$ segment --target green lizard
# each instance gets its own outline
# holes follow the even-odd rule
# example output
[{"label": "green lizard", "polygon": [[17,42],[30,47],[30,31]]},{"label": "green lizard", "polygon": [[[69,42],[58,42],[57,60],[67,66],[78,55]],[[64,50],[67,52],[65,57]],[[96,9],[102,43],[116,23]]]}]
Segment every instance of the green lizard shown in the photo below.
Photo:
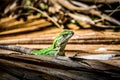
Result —
[{"label": "green lizard", "polygon": [[43,50],[34,50],[29,48],[17,46],[11,45],[4,45],[0,44],[0,48],[14,51],[23,53],[28,54],[39,55],[54,56],[60,55],[61,56],[65,55],[64,52],[64,50],[68,41],[73,35],[74,33],[72,31],[68,30],[65,30],[59,34],[54,40],[52,45],[50,47],[42,49]]}]

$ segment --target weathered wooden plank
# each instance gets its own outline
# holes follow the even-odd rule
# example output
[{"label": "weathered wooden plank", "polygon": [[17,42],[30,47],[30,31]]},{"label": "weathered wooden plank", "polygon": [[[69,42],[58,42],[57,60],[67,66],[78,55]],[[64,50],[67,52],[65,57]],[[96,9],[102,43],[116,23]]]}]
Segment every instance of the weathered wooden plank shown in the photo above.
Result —
[{"label": "weathered wooden plank", "polygon": [[[111,54],[109,53],[116,54],[120,54],[120,45],[111,45],[107,46],[109,45],[99,44],[94,45],[92,44],[86,44],[88,45],[84,44],[67,44],[66,48],[65,49],[66,55],[72,55],[79,54],[77,55],[91,54]],[[17,44],[17,46],[27,47],[30,48],[35,49],[39,49],[37,50],[49,47],[51,44]],[[13,53],[13,52],[6,50],[0,49],[0,52],[5,53]]]},{"label": "weathered wooden plank", "polygon": [[[81,35],[76,35],[72,37],[69,41],[69,43],[74,44],[120,44],[120,36],[111,36],[113,35],[108,36],[100,35],[102,36],[89,35],[91,36]],[[53,40],[56,35],[54,35],[50,34],[52,35],[47,36],[49,35],[44,35],[44,38],[42,34],[40,38],[24,38],[16,39],[0,40],[0,44],[17,44],[15,43],[20,44],[49,44],[47,43],[52,44]]]},{"label": "weathered wooden plank", "polygon": [[[81,80],[79,79],[88,80],[104,80],[115,80],[113,79],[119,80],[120,78],[119,66],[112,65],[106,62],[105,64],[103,60],[102,62],[95,60],[76,60],[66,59],[68,58],[61,60],[63,59],[59,59],[52,57],[37,56],[19,55],[7,55],[4,54],[0,55],[0,63],[1,68],[7,71],[11,71],[15,73],[12,73],[20,76],[23,78],[24,77],[20,74],[24,74],[25,75],[24,78],[28,78],[29,80],[31,74],[32,78],[41,78],[45,79],[47,78],[47,80],[55,79],[59,80],[60,79],[65,79],[70,80],[68,79]],[[114,64],[116,61],[120,62],[117,60],[114,60]],[[89,65],[85,64],[88,63]],[[23,71],[25,72],[20,72]],[[29,74],[28,72],[29,70]],[[46,77],[47,75],[48,77]]]}]

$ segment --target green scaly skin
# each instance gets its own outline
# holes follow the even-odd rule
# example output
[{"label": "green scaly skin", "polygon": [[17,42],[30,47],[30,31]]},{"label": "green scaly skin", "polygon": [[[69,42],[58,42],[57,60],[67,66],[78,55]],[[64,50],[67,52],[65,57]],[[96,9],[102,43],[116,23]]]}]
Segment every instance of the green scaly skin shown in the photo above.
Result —
[{"label": "green scaly skin", "polygon": [[51,56],[55,56],[59,55],[64,56],[64,50],[68,41],[73,35],[74,33],[72,31],[68,30],[65,30],[59,34],[54,40],[53,43],[50,47],[40,50],[36,50],[32,51],[32,54],[37,55],[42,55]]},{"label": "green scaly skin", "polygon": [[50,47],[42,49],[43,50],[33,50],[29,48],[17,46],[9,45],[4,45],[0,44],[0,48],[14,51],[27,54],[38,55],[53,56],[58,56],[56,55],[64,56],[65,55],[64,50],[68,41],[73,35],[74,33],[72,31],[68,30],[64,30],[54,39],[53,43]]}]

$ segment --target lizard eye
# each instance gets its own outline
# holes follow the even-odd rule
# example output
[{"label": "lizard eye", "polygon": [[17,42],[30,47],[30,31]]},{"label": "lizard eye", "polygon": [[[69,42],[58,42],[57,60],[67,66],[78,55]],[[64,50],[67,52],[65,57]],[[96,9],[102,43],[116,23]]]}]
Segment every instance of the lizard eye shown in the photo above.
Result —
[{"label": "lizard eye", "polygon": [[64,37],[66,37],[65,33],[63,36]]}]

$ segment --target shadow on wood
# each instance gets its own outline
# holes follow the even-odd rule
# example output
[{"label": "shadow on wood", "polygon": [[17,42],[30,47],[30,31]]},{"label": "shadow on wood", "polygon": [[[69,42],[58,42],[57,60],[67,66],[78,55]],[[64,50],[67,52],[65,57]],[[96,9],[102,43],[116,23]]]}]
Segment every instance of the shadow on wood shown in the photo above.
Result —
[{"label": "shadow on wood", "polygon": [[[9,74],[10,76],[8,77],[12,80],[13,76],[17,80],[25,79],[26,80],[61,80],[120,80],[120,64],[116,66],[117,65],[114,65],[108,64],[113,61],[113,63],[119,63],[120,61],[118,60],[108,60],[104,61],[92,60],[73,60],[69,58],[63,59],[59,59],[56,57],[37,56],[29,55],[20,55],[10,54],[12,55],[4,54],[0,54],[0,67],[2,70],[3,71],[7,73],[5,74],[1,72],[0,74],[3,75],[3,74],[7,76]],[[6,79],[2,79],[2,75],[1,77],[0,80],[8,80]]]}]

